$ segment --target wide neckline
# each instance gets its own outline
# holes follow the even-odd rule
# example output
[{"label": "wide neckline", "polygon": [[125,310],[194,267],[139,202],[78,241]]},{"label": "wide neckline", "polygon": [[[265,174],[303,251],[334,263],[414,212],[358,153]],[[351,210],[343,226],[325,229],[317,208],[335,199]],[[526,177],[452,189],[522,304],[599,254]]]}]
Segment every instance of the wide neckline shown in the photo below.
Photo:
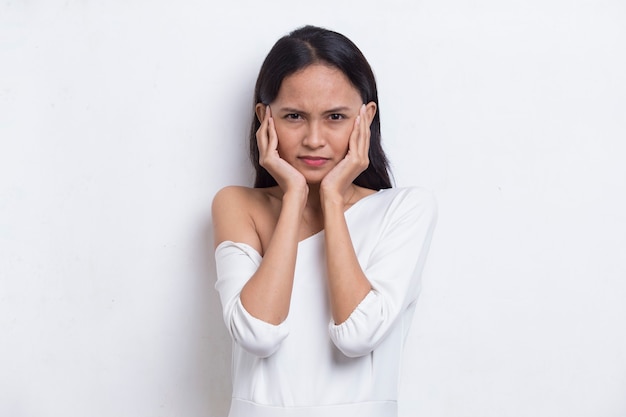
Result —
[{"label": "wide neckline", "polygon": [[[344,211],[344,218],[357,206],[361,205],[361,202],[381,193],[384,189],[380,189],[373,193],[367,195],[363,197],[357,201],[345,210]],[[325,228],[321,230],[311,235],[306,237],[298,242],[298,246],[299,245],[307,241],[319,236],[323,236]]]},{"label": "wide neckline", "polygon": [[[361,206],[363,201],[370,199],[371,197],[379,195],[385,189],[382,189],[367,195],[357,201],[343,212],[345,217],[351,213],[355,207]],[[231,243],[237,245],[243,245],[247,248],[257,254],[262,260],[263,256],[255,248],[248,244],[244,242],[235,242],[226,240],[222,242],[217,246],[216,250],[221,246],[226,243]],[[304,244],[321,236],[323,236],[325,229],[321,229],[321,230],[303,239],[298,242],[298,246]]]}]

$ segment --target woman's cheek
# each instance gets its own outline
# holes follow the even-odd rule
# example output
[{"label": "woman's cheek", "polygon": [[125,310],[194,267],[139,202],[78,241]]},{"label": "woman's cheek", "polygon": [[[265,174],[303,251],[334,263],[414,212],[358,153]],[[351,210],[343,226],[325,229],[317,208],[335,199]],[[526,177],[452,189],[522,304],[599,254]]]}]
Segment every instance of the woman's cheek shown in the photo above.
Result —
[{"label": "woman's cheek", "polygon": [[276,131],[278,142],[279,150],[281,147],[285,150],[290,148],[297,144],[298,140],[298,133],[293,127],[289,126],[280,125],[276,125]]},{"label": "woman's cheek", "polygon": [[352,133],[352,129],[344,127],[342,130],[340,138],[340,139],[336,142],[340,144],[340,149],[343,149],[346,154],[349,148],[349,143],[350,137]]}]

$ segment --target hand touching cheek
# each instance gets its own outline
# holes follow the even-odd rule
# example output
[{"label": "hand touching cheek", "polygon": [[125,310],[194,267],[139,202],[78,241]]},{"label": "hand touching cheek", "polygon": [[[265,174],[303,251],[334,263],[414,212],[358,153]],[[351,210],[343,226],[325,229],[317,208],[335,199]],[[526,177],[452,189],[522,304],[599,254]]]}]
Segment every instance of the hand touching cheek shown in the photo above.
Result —
[{"label": "hand touching cheek", "polygon": [[259,164],[268,171],[276,181],[284,193],[292,190],[309,191],[305,179],[299,171],[282,158],[279,153],[279,141],[270,107],[266,105],[265,109],[258,107],[257,111],[262,117],[262,123],[256,134],[257,138],[257,145],[259,149]]},{"label": "hand touching cheek", "polygon": [[320,192],[324,198],[341,198],[343,201],[343,196],[352,183],[369,165],[370,125],[376,110],[376,104],[372,102],[361,106],[348,141],[348,150],[344,157],[324,178],[321,183]]}]

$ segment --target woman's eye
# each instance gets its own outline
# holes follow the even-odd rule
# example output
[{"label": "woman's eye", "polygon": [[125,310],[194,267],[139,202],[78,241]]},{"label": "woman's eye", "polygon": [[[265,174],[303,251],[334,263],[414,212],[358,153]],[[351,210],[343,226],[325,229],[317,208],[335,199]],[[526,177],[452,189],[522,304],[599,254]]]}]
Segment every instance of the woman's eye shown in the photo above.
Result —
[{"label": "woman's eye", "polygon": [[285,115],[285,118],[291,120],[297,120],[301,118],[300,114],[295,113],[292,113]]},{"label": "woman's eye", "polygon": [[331,114],[330,117],[331,120],[341,120],[345,117],[341,114]]}]

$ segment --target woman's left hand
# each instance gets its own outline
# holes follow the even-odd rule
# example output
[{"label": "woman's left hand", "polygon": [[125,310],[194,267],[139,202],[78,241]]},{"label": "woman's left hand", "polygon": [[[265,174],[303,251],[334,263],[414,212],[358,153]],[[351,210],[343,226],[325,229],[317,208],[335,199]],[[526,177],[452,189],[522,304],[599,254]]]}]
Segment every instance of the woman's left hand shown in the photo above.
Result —
[{"label": "woman's left hand", "polygon": [[370,121],[367,116],[365,103],[360,108],[352,131],[349,140],[347,155],[322,179],[320,186],[320,194],[323,199],[330,198],[335,199],[339,199],[343,202],[344,195],[353,182],[369,165],[369,159],[368,154],[370,142]]}]

